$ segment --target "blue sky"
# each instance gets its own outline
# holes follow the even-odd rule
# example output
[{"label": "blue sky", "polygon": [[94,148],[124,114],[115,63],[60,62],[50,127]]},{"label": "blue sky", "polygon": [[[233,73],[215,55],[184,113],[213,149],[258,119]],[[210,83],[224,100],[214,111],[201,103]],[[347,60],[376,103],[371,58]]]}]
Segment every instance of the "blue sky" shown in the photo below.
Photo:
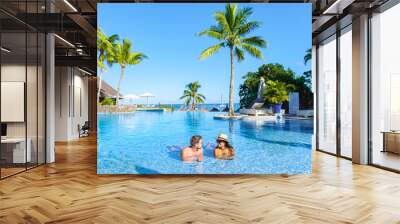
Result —
[{"label": "blue sky", "polygon": [[[148,4],[133,4],[103,3],[98,5],[98,25],[106,35],[117,34],[122,38],[129,38],[133,43],[133,50],[145,53],[149,58],[139,65],[129,66],[126,70],[121,86],[121,93],[139,95],[145,92],[150,92],[157,96],[149,102],[154,103],[180,103],[179,98],[182,94],[186,84],[195,81],[199,81],[203,87],[199,91],[207,97],[207,103],[219,103],[222,95],[224,101],[227,102],[230,70],[228,49],[222,49],[215,55],[203,60],[199,60],[199,55],[204,49],[217,43],[217,41],[208,37],[198,37],[197,33],[215,24],[213,13],[224,9],[225,4],[214,3],[208,4],[191,3],[181,4],[177,3],[171,4],[152,3]],[[239,101],[239,86],[243,81],[242,76],[251,71],[256,71],[259,66],[268,63],[280,63],[300,75],[310,67],[303,64],[303,58],[306,50],[311,47],[311,4],[264,4],[239,4],[240,7],[249,6],[253,7],[253,14],[249,19],[260,21],[263,25],[251,34],[261,36],[268,42],[268,47],[263,49],[264,59],[260,60],[247,55],[245,61],[235,64],[235,102]],[[120,68],[116,63],[104,76],[104,80],[116,87]],[[145,103],[145,99],[137,99],[135,103]]]}]

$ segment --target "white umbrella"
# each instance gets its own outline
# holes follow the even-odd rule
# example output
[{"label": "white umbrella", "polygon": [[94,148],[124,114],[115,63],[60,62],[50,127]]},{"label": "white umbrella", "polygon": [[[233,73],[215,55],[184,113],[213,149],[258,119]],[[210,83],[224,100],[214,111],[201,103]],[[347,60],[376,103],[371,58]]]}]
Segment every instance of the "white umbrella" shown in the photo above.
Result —
[{"label": "white umbrella", "polygon": [[140,97],[146,97],[147,99],[147,105],[149,105],[149,97],[154,97],[156,96],[148,92],[145,93],[140,95]]}]

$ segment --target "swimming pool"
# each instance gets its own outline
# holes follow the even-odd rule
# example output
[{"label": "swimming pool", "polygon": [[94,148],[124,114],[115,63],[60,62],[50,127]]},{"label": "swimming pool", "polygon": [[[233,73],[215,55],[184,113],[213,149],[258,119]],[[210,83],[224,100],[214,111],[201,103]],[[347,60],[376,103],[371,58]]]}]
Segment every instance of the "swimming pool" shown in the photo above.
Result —
[{"label": "swimming pool", "polygon": [[[296,174],[311,173],[311,138],[313,130],[313,120],[284,120],[280,122],[269,122],[236,120],[238,121],[216,120],[212,117],[218,113],[196,112],[157,112],[139,111],[134,113],[118,114],[98,114],[98,149],[97,170],[98,174]],[[217,135],[222,132],[228,134],[233,144],[236,154],[234,160],[216,160],[213,156],[213,149],[204,149],[204,162],[183,163],[180,159],[180,150],[171,149],[172,145],[187,146],[192,135],[201,135],[205,143],[209,142],[214,143]]]}]

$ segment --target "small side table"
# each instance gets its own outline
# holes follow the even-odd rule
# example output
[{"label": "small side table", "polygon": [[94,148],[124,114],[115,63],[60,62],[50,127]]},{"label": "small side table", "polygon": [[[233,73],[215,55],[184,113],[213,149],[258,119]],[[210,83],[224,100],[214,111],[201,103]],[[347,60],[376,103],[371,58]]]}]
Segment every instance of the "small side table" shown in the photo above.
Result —
[{"label": "small side table", "polygon": [[383,135],[383,148],[382,152],[389,152],[393,153],[400,154],[400,131],[384,131],[380,133],[384,134]]}]

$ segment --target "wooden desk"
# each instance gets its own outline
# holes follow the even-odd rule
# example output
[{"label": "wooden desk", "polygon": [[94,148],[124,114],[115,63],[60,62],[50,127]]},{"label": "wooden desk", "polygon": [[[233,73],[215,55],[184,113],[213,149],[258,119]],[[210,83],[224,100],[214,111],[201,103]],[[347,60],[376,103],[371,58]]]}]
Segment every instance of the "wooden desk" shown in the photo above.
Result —
[{"label": "wooden desk", "polygon": [[[4,145],[15,145],[12,149],[12,163],[20,163],[31,162],[31,140],[29,137],[27,140],[28,145],[27,143],[26,151],[25,152],[25,147],[26,143],[25,142],[26,138],[4,138],[6,139],[1,139],[1,144]],[[4,150],[5,151],[8,149]]]},{"label": "wooden desk", "polygon": [[382,152],[390,152],[398,154],[400,154],[400,131],[385,131],[380,133],[384,134],[383,135],[383,148]]}]

